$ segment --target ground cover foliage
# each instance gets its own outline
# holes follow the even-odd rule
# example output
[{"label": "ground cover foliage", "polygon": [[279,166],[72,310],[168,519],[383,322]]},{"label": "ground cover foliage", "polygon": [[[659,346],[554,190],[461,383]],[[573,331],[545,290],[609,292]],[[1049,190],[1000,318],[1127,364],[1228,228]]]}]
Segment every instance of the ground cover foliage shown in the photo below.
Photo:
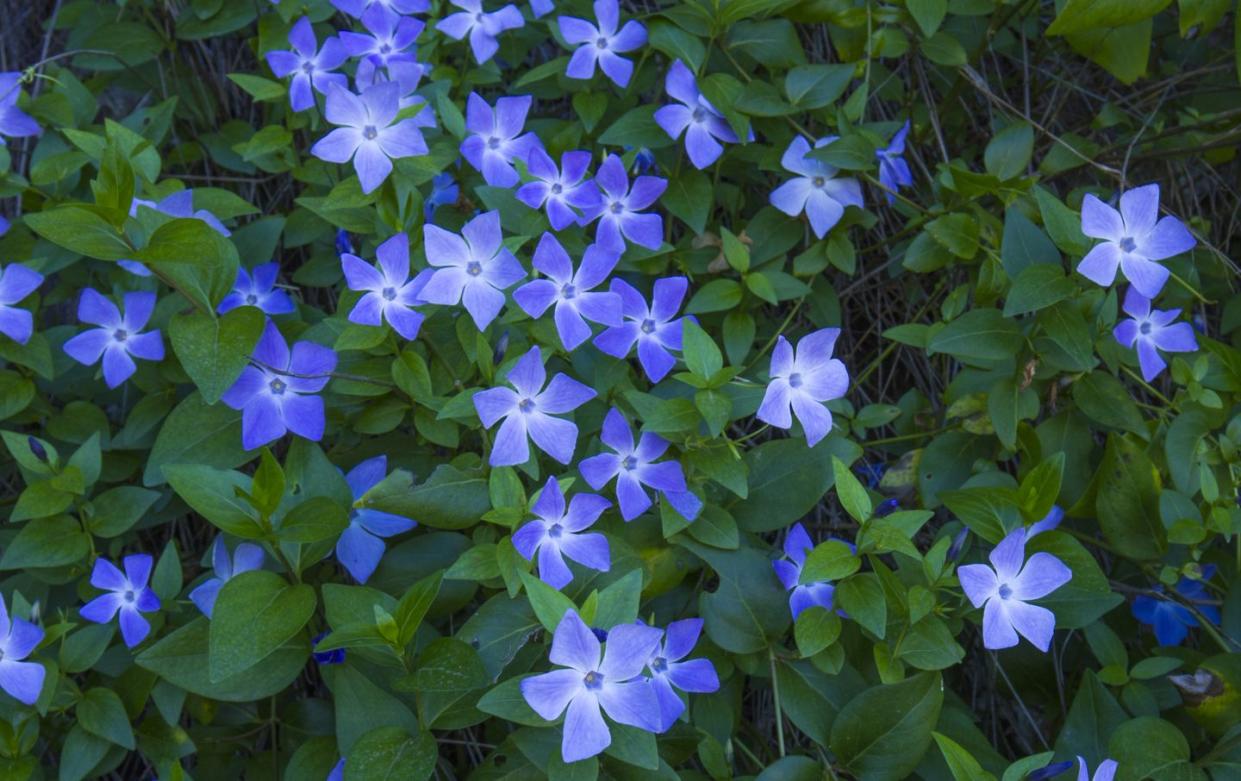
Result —
[{"label": "ground cover foliage", "polygon": [[1229,0],[687,0],[683,2],[408,0],[194,0],[187,2],[6,1],[0,35],[0,598],[0,777],[7,779],[590,779],[1232,779],[1241,777],[1241,351],[1241,301],[1236,286],[1241,14]]}]

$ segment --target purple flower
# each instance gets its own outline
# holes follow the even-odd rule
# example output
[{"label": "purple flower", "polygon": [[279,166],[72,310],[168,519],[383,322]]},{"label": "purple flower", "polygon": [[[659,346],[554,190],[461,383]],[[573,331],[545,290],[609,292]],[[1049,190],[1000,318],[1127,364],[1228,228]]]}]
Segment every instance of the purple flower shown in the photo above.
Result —
[{"label": "purple flower", "polygon": [[1050,610],[1027,602],[1048,595],[1070,580],[1073,574],[1060,559],[1049,553],[1039,552],[1025,560],[1026,529],[1018,528],[1008,534],[992,551],[989,557],[992,566],[981,564],[962,565],[956,570],[963,590],[975,608],[984,607],[983,632],[984,646],[989,649],[1009,648],[1018,644],[1020,634],[1042,651],[1048,650],[1054,632],[1055,616]]},{"label": "purple flower", "polygon": [[96,560],[90,580],[90,584],[107,592],[90,601],[79,610],[84,619],[97,623],[108,623],[120,612],[119,622],[124,641],[130,649],[142,642],[150,632],[150,623],[140,614],[158,611],[161,605],[160,598],[147,586],[153,565],[153,557],[148,554],[132,554],[123,559],[124,572],[103,557]]},{"label": "purple flower", "polygon": [[17,107],[17,102],[21,92],[20,85],[23,74],[19,72],[0,73],[0,147],[5,146],[4,137],[24,137],[36,135],[40,132],[40,127],[33,118]]},{"label": "purple flower", "polygon": [[1165,310],[1153,310],[1149,299],[1138,290],[1137,285],[1133,283],[1127,292],[1123,304],[1123,310],[1132,317],[1115,325],[1114,336],[1121,345],[1131,349],[1135,346],[1144,380],[1149,382],[1159,375],[1168,365],[1158,352],[1195,352],[1198,348],[1192,325],[1186,322],[1173,322],[1180,315],[1181,309]]},{"label": "purple flower", "polygon": [[424,205],[424,211],[427,222],[431,220],[436,210],[442,206],[451,206],[457,203],[460,196],[460,190],[451,173],[443,172],[432,178],[432,190]]},{"label": "purple flower", "polygon": [[343,31],[339,33],[341,43],[351,57],[360,58],[356,79],[359,84],[370,84],[375,82],[376,76],[374,71],[379,68],[385,68],[394,81],[402,81],[400,74],[403,69],[412,69],[410,75],[403,80],[411,80],[415,86],[421,75],[422,68],[417,62],[413,53],[408,51],[425,26],[420,20],[395,14],[389,9],[378,4],[372,4],[362,13],[361,21],[370,34]]},{"label": "purple flower", "polygon": [[572,581],[573,575],[564,561],[566,557],[590,569],[606,572],[610,569],[610,551],[607,539],[601,533],[584,533],[612,503],[595,494],[578,494],[572,497],[566,513],[565,498],[555,477],[549,478],[532,509],[537,518],[525,524],[512,535],[513,546],[527,560],[532,561],[537,552],[539,578],[558,590]]},{"label": "purple flower", "polygon": [[795,621],[805,609],[815,606],[821,607],[829,611],[833,609],[834,585],[826,580],[805,584],[800,583],[801,574],[807,554],[813,549],[814,545],[801,523],[796,523],[791,528],[785,540],[783,550],[788,560],[774,560],[772,564],[777,576],[786,590],[791,591],[789,601],[791,613]]},{"label": "purple flower", "polygon": [[424,317],[412,307],[425,303],[417,296],[433,272],[424,269],[411,281],[408,239],[404,233],[398,233],[378,246],[376,251],[379,261],[378,269],[353,254],[342,254],[341,263],[350,290],[367,292],[356,302],[348,317],[349,322],[378,327],[386,319],[396,332],[409,341],[415,339]]},{"label": "purple flower", "polygon": [[213,566],[215,577],[205,581],[190,592],[189,598],[205,616],[211,619],[214,606],[220,590],[227,581],[241,573],[260,569],[264,562],[264,552],[262,548],[252,543],[242,543],[237,546],[231,558],[222,536],[217,536],[212,549]]},{"label": "purple flower", "polygon": [[[615,452],[601,454],[584,459],[579,463],[579,471],[594,490],[601,490],[613,477],[617,477],[616,494],[623,519],[628,522],[646,512],[654,502],[643,487],[648,486],[668,496],[671,503],[673,495],[686,493],[688,489],[680,463],[674,459],[655,463],[668,450],[669,442],[656,434],[648,432],[642,434],[636,448],[631,428],[620,411],[613,407],[604,419],[600,440]],[[695,510],[692,515],[686,515],[692,521],[697,514]]]},{"label": "purple flower", "polygon": [[557,232],[579,222],[582,212],[598,208],[601,198],[597,187],[584,179],[592,156],[587,151],[567,151],[561,157],[561,170],[540,145],[534,144],[527,159],[528,172],[536,180],[523,184],[516,192],[516,198],[534,210],[546,207],[549,222]]},{"label": "purple flower", "polygon": [[0,215],[0,237],[6,234],[10,228],[10,224],[9,220],[2,215]]},{"label": "purple flower", "polygon": [[627,86],[633,71],[633,62],[617,54],[637,49],[647,44],[646,28],[636,20],[630,20],[617,32],[620,11],[618,0],[594,0],[594,11],[598,26],[580,18],[564,16],[558,18],[559,28],[565,41],[570,44],[580,44],[571,57],[565,72],[567,76],[577,79],[591,79],[597,64],[613,83],[620,87]]},{"label": "purple flower", "polygon": [[29,311],[15,305],[37,289],[44,279],[42,275],[20,264],[12,263],[0,270],[0,332],[19,344],[26,344],[33,333],[33,314]]},{"label": "purple flower", "polygon": [[530,5],[532,16],[536,19],[543,17],[555,9],[554,0],[530,0]]},{"label": "purple flower", "polygon": [[678,58],[672,64],[666,77],[665,88],[668,95],[681,103],[664,106],[655,112],[654,119],[673,140],[677,139],[684,131],[686,151],[695,168],[703,169],[715,162],[723,152],[721,141],[728,143],[737,143],[739,138],[719,112],[698,90],[694,75]]},{"label": "purple flower", "polygon": [[659,730],[659,708],[653,686],[640,674],[659,644],[662,634],[659,629],[635,623],[616,626],[608,632],[606,649],[601,653],[600,641],[574,610],[567,610],[554,632],[549,660],[562,668],[521,680],[520,686],[523,696],[532,709],[545,719],[554,720],[566,711],[562,744],[562,760],[571,762],[597,755],[610,745],[612,737],[600,710],[616,722],[653,732]]},{"label": "purple flower", "polygon": [[[860,184],[853,178],[834,178],[837,172],[836,168],[822,161],[807,157],[811,150],[809,143],[799,135],[792,141],[782,157],[781,164],[787,170],[799,175],[776,188],[770,195],[771,204],[789,216],[796,217],[805,212],[816,236],[821,239],[843,216],[845,208],[850,205],[861,208],[863,204]],[[816,141],[814,149],[822,148],[835,141],[837,136],[829,136]]]},{"label": "purple flower", "polygon": [[482,98],[472,91],[467,100],[466,127],[471,134],[461,143],[460,152],[474,168],[482,173],[487,185],[499,187],[512,187],[521,180],[512,163],[516,160],[525,160],[531,149],[538,145],[538,138],[532,133],[521,133],[532,102],[532,96],[501,97],[496,100],[494,109]]},{"label": "purple flower", "polygon": [[242,446],[248,450],[267,444],[281,437],[288,431],[312,441],[321,440],[325,425],[324,401],[317,394],[326,386],[338,360],[331,349],[306,341],[298,341],[291,351],[276,325],[269,319],[252,355],[252,365],[246,367],[232,387],[221,398],[229,407],[242,411]]},{"label": "purple flower", "polygon": [[280,78],[293,74],[289,89],[290,105],[294,111],[302,111],[314,106],[315,102],[312,90],[327,95],[332,87],[346,88],[348,82],[344,75],[333,72],[347,60],[348,54],[341,41],[334,37],[326,39],[319,50],[310,20],[304,16],[290,29],[288,40],[294,51],[281,50],[271,51],[265,55],[272,72]]},{"label": "purple flower", "polygon": [[824,328],[803,337],[795,350],[781,334],[773,351],[769,372],[771,378],[756,416],[761,420],[779,428],[791,428],[793,412],[804,429],[808,446],[813,447],[832,430],[832,414],[822,403],[842,397],[849,388],[848,372],[841,361],[831,357],[840,332],[839,328]]},{"label": "purple flower", "polygon": [[297,308],[286,292],[276,287],[279,265],[276,261],[257,265],[250,274],[243,268],[239,267],[236,282],[232,291],[221,300],[217,311],[222,314],[241,306],[254,306],[269,316],[294,312]]},{"label": "purple flower", "polygon": [[344,778],[343,773],[344,773],[345,759],[341,758],[329,774],[325,781],[343,781]]},{"label": "purple flower", "polygon": [[1064,510],[1056,504],[1051,509],[1043,518],[1027,527],[1026,532],[1026,537],[1027,541],[1038,534],[1056,529],[1060,524],[1064,517]]},{"label": "purple flower", "polygon": [[575,273],[569,257],[557,239],[551,233],[544,233],[533,255],[533,267],[547,275],[548,279],[535,279],[514,291],[514,299],[528,315],[537,319],[554,303],[554,320],[565,351],[573,351],[591,336],[591,329],[586,320],[608,326],[620,326],[622,322],[622,303],[618,294],[611,292],[590,292],[606,279],[619,260],[618,253],[593,244],[586,249],[579,267]]},{"label": "purple flower", "polygon": [[1099,764],[1094,772],[1093,777],[1089,775],[1087,765],[1085,759],[1081,755],[1077,756],[1079,768],[1078,781],[1113,781],[1119,764],[1113,759],[1106,759]]},{"label": "purple flower", "polygon": [[490,457],[491,466],[517,465],[526,463],[530,458],[528,436],[543,451],[562,464],[570,464],[575,449],[578,432],[575,423],[552,416],[570,412],[596,396],[596,391],[563,374],[556,374],[543,391],[546,376],[539,347],[535,346],[519,359],[508,372],[507,380],[516,390],[499,387],[477,392],[472,399],[483,426],[489,429],[500,419],[504,420],[497,433]]},{"label": "purple flower", "polygon": [[311,150],[312,154],[328,162],[344,163],[352,159],[364,193],[370,193],[385,181],[392,169],[391,159],[425,155],[428,151],[416,118],[404,118],[393,124],[400,110],[401,86],[395,82],[382,82],[364,90],[360,97],[335,84],[327,97],[325,116],[330,123],[340,126],[315,143]]},{"label": "purple flower", "polygon": [[408,531],[417,525],[414,521],[404,517],[372,509],[356,507],[356,503],[372,488],[383,480],[387,473],[386,456],[380,455],[359,463],[345,475],[355,502],[355,508],[351,512],[349,525],[340,536],[336,545],[336,555],[340,562],[359,583],[365,583],[377,567],[386,549],[383,539]]},{"label": "purple flower", "polygon": [[[1131,610],[1136,619],[1153,628],[1160,646],[1179,646],[1188,635],[1188,629],[1201,626],[1194,613],[1188,608],[1166,597],[1155,597],[1140,595],[1135,597]],[[1221,616],[1219,608],[1206,602],[1211,598],[1204,585],[1216,571],[1213,565],[1206,565],[1202,570],[1201,578],[1196,581],[1182,576],[1174,589],[1186,601],[1195,604],[1199,612],[1214,624],[1220,624]],[[1163,593],[1163,587],[1157,585],[1155,591]]]},{"label": "purple flower", "polygon": [[429,0],[331,0],[333,6],[345,13],[356,18],[361,18],[370,10],[376,8],[382,9],[393,16],[420,13],[424,13],[430,10]]},{"label": "purple flower", "polygon": [[1181,221],[1170,215],[1159,219],[1159,187],[1157,183],[1131,189],[1121,195],[1119,212],[1091,194],[1087,194],[1082,202],[1081,229],[1086,236],[1104,240],[1088,252],[1077,267],[1077,271],[1095,283],[1104,286],[1111,285],[1119,268],[1135,289],[1148,298],[1154,299],[1166,283],[1170,272],[1157,262],[1188,251],[1196,245],[1196,241]]},{"label": "purple flower", "polygon": [[626,358],[636,342],[639,361],[650,382],[659,383],[675,365],[676,360],[669,351],[682,349],[682,318],[676,316],[688,287],[688,280],[684,277],[670,277],[657,280],[654,284],[652,303],[649,308],[641,294],[629,284],[618,278],[612,280],[610,289],[621,296],[624,321],[622,325],[605,330],[595,338],[594,343],[602,352],[617,358]]},{"label": "purple flower", "polygon": [[42,690],[46,671],[40,663],[21,661],[27,658],[42,641],[44,637],[43,629],[31,622],[9,614],[2,595],[0,595],[0,688],[23,704],[32,705],[37,701]]},{"label": "purple flower", "polygon": [[483,12],[482,0],[450,0],[451,5],[464,10],[445,17],[436,24],[436,29],[455,40],[461,40],[468,35],[472,51],[477,62],[481,64],[491,59],[499,48],[497,36],[505,30],[514,29],[524,26],[524,21],[520,12],[515,5],[509,4],[494,12]]},{"label": "purple flower", "polygon": [[91,288],[85,288],[79,300],[78,316],[81,321],[100,326],[83,332],[65,342],[64,349],[68,355],[84,365],[92,365],[102,360],[104,378],[109,388],[116,388],[136,372],[135,357],[145,360],[160,361],[164,358],[164,348],[159,328],[141,334],[152,313],[156,302],[156,294],[149,292],[132,292],[124,294],[124,317],[113,303]]},{"label": "purple flower", "polygon": [[429,264],[437,269],[422,289],[420,296],[428,303],[446,305],[463,304],[481,332],[497,317],[506,300],[503,291],[524,277],[527,273],[510,251],[503,246],[499,211],[480,213],[464,226],[460,236],[433,225],[424,226],[424,248]]},{"label": "purple flower", "polygon": [[713,665],[709,660],[701,658],[684,660],[697,643],[704,623],[702,618],[690,618],[670,623],[666,628],[663,639],[646,665],[651,675],[650,682],[658,701],[660,722],[657,731],[662,732],[670,729],[685,709],[685,705],[675,690],[698,693],[710,693],[719,690],[719,678]]},{"label": "purple flower", "polygon": [[913,177],[907,162],[903,159],[906,139],[911,126],[908,119],[901,128],[894,134],[887,147],[876,151],[879,165],[879,179],[881,184],[890,191],[884,194],[891,206],[895,201],[894,192],[901,188],[913,185]]},{"label": "purple flower", "polygon": [[663,223],[659,213],[640,213],[655,203],[667,187],[667,179],[650,176],[637,176],[631,189],[623,162],[616,154],[610,154],[600,166],[594,181],[602,191],[602,198],[593,206],[584,210],[583,225],[600,218],[596,240],[603,245],[613,247],[619,252],[624,252],[626,240],[652,250],[658,249],[662,242]]}]

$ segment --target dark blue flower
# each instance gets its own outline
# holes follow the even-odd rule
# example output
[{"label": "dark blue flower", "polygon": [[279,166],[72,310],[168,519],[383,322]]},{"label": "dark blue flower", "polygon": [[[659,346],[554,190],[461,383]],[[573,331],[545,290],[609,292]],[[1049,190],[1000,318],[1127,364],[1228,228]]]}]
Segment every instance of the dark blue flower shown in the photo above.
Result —
[{"label": "dark blue flower", "polygon": [[[1140,595],[1133,600],[1132,613],[1139,621],[1152,627],[1161,646],[1173,646],[1181,644],[1188,635],[1188,629],[1201,626],[1199,620],[1190,609],[1168,598]],[[1174,590],[1186,601],[1196,604],[1199,612],[1214,624],[1219,624],[1221,617],[1218,606],[1201,603],[1209,598],[1204,582],[1211,578],[1215,570],[1213,564],[1202,568],[1202,578],[1197,580],[1181,577]],[[1164,588],[1158,585],[1154,591],[1162,593]]]}]

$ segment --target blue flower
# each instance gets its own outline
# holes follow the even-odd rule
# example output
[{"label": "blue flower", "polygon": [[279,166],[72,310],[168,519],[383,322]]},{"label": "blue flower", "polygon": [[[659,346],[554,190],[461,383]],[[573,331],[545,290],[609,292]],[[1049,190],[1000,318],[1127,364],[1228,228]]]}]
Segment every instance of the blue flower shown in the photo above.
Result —
[{"label": "blue flower", "polygon": [[377,567],[386,549],[383,539],[406,532],[416,526],[416,522],[407,518],[376,510],[357,506],[358,501],[372,488],[383,480],[387,473],[386,456],[380,455],[362,462],[347,473],[346,478],[355,502],[355,508],[350,515],[350,523],[338,540],[335,553],[342,564],[359,583],[365,583]]},{"label": "blue flower", "polygon": [[[1190,609],[1168,598],[1142,595],[1135,598],[1132,607],[1132,614],[1141,622],[1152,627],[1160,646],[1173,646],[1181,644],[1187,636],[1189,628],[1200,627],[1200,622]],[[1202,604],[1209,596],[1204,584],[1215,573],[1214,565],[1205,565],[1202,570],[1202,579],[1196,580],[1182,577],[1174,589],[1185,601],[1197,604],[1198,612],[1215,624],[1219,624],[1221,619],[1219,608],[1213,605]],[[1156,586],[1155,591],[1163,593],[1163,586]]]}]

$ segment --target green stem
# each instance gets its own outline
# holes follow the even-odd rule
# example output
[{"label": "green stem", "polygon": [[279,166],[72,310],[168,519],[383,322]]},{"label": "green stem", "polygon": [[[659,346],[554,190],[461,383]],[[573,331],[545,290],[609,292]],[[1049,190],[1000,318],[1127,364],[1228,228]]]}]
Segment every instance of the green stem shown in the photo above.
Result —
[{"label": "green stem", "polygon": [[784,739],[781,708],[775,657],[773,649],[769,647],[769,658],[772,680],[772,686],[777,736],[778,751],[781,758],[785,757],[785,743]]}]

